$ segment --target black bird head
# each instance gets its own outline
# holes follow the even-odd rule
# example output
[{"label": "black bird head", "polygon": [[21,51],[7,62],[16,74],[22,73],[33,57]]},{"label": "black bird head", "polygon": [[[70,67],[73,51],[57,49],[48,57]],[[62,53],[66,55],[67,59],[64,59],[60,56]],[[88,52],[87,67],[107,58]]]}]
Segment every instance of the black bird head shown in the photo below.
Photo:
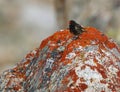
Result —
[{"label": "black bird head", "polygon": [[69,23],[69,25],[76,25],[76,22],[74,20],[70,20]]},{"label": "black bird head", "polygon": [[69,29],[72,34],[77,35],[81,34],[81,33],[85,31],[82,29],[84,29],[81,25],[77,24],[74,20],[70,20],[69,23]]}]

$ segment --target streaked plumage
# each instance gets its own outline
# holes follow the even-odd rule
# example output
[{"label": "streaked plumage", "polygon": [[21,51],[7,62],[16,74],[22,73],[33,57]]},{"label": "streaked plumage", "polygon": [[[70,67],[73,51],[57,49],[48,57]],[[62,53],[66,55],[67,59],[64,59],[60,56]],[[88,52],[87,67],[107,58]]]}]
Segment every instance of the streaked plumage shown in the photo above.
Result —
[{"label": "streaked plumage", "polygon": [[75,22],[74,20],[70,20],[69,23],[69,28],[70,32],[74,34],[74,35],[78,35],[82,33],[83,31],[84,33],[84,28],[80,25]]}]

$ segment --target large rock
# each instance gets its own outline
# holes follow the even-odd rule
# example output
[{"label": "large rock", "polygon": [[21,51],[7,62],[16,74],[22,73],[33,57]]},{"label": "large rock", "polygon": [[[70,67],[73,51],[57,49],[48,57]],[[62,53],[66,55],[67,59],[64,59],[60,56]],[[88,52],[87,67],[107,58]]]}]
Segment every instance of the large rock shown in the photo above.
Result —
[{"label": "large rock", "polygon": [[25,58],[12,69],[10,69],[2,73],[0,77],[0,92],[120,92],[120,49],[115,43],[112,39],[107,39],[109,38],[94,28],[88,27],[89,28],[85,28],[86,32],[84,32],[78,36],[75,36],[68,31],[70,30],[62,30],[55,33],[51,36],[44,40],[42,42],[39,48],[36,49],[27,54]]}]

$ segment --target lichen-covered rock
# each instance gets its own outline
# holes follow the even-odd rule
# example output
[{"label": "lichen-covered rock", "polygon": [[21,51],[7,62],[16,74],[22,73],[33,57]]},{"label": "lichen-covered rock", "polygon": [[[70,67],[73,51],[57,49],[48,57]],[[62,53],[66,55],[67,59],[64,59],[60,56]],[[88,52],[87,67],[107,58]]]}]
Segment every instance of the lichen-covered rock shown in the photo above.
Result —
[{"label": "lichen-covered rock", "polygon": [[70,30],[62,30],[55,33],[53,35],[42,41],[40,47],[32,51],[28,54],[27,54],[25,58],[12,69],[10,69],[4,72],[3,73],[0,77],[0,92],[120,92],[120,49],[115,43],[112,39],[108,39],[107,36],[106,36],[94,28],[90,27],[84,29],[87,30],[78,36],[75,36],[68,31]]}]

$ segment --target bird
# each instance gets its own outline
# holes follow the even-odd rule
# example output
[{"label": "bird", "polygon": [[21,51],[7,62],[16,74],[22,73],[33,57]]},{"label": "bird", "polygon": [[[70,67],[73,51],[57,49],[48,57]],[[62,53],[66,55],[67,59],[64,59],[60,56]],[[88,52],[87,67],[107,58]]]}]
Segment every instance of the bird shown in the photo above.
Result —
[{"label": "bird", "polygon": [[69,29],[71,33],[75,35],[79,35],[83,33],[85,31],[84,28],[73,20],[70,20],[69,23]]}]

